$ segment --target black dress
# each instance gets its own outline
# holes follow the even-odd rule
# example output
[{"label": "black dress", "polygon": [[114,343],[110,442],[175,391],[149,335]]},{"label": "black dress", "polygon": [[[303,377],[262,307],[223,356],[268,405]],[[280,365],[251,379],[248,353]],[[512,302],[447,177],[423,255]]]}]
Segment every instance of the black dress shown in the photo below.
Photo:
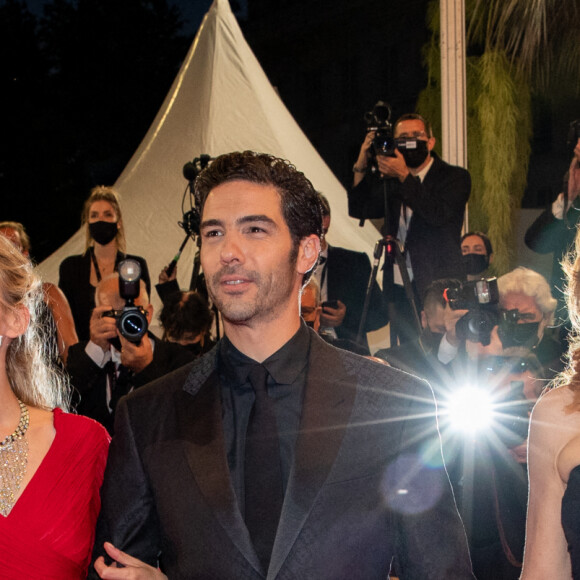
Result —
[{"label": "black dress", "polygon": [[[90,337],[89,328],[90,317],[95,305],[95,287],[90,284],[91,254],[88,250],[85,254],[69,256],[61,262],[59,270],[59,286],[64,293],[70,305],[79,341],[88,341]],[[142,278],[146,285],[148,294],[150,295],[150,279],[146,261],[141,257],[117,252],[115,270],[120,261],[126,258],[137,260],[141,264]]]},{"label": "black dress", "polygon": [[571,471],[566,489],[562,501],[562,524],[568,545],[568,550],[570,554],[572,567],[572,578],[576,580],[580,580],[580,464]]}]

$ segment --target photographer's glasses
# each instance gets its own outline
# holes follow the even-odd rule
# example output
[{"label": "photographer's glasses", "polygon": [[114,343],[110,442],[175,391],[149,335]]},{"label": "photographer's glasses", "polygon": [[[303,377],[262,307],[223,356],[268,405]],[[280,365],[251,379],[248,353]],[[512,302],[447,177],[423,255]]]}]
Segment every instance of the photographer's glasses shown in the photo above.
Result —
[{"label": "photographer's glasses", "polygon": [[414,132],[409,132],[403,133],[397,136],[397,139],[429,139],[424,131],[412,131]]}]

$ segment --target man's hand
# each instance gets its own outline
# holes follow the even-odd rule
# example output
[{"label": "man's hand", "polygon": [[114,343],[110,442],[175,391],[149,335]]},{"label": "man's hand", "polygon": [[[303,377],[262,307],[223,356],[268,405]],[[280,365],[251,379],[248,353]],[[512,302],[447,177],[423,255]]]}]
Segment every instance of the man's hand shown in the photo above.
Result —
[{"label": "man's hand", "polygon": [[329,306],[323,306],[320,318],[321,326],[326,327],[331,327],[335,328],[341,325],[345,317],[346,313],[346,306],[339,300],[337,300],[338,308],[332,308]]},{"label": "man's hand", "polygon": [[367,166],[371,157],[371,147],[375,134],[374,130],[366,133],[366,135],[362,145],[361,146],[357,160],[354,166],[355,168],[353,185],[356,186],[363,180]]},{"label": "man's hand", "polygon": [[105,352],[109,350],[109,339],[115,338],[117,335],[116,318],[108,317],[104,317],[103,313],[109,311],[113,308],[108,305],[96,306],[91,314],[90,323],[90,340],[101,348]]},{"label": "man's hand", "polygon": [[[130,580],[167,580],[167,577],[158,569],[148,565],[118,549],[109,542],[105,542],[104,547],[106,552],[115,562],[110,566],[106,565],[102,555],[94,562],[94,567],[100,578],[104,579],[117,580],[129,579]],[[117,563],[122,564],[122,568],[117,567]]]},{"label": "man's hand", "polygon": [[444,314],[444,321],[446,332],[446,338],[449,343],[450,344],[455,347],[458,347],[460,342],[456,335],[456,324],[459,319],[469,312],[468,310],[454,310],[449,307],[449,304],[446,304]]},{"label": "man's hand", "polygon": [[167,275],[167,271],[169,266],[164,267],[163,269],[160,273],[158,279],[158,283],[161,284],[166,283],[170,281],[175,280],[177,276],[177,264],[173,269],[173,270],[170,276]]},{"label": "man's hand", "polygon": [[401,183],[405,181],[410,172],[403,156],[398,149],[394,149],[395,157],[390,157],[381,155],[377,155],[377,165],[381,174],[387,177],[398,178]]},{"label": "man's hand", "polygon": [[121,355],[121,363],[126,367],[132,370],[133,372],[138,373],[145,369],[153,360],[153,351],[151,341],[147,335],[143,336],[139,344],[132,343],[118,333],[122,346]]}]

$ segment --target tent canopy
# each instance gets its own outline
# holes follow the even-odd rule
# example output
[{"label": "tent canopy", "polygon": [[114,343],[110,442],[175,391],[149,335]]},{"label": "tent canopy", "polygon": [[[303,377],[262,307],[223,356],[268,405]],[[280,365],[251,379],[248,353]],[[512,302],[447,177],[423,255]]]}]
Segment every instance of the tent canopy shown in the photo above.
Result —
[{"label": "tent canopy", "polygon": [[[315,188],[325,194],[332,207],[333,222],[328,239],[331,244],[367,252],[371,255],[378,231],[369,223],[360,229],[358,221],[348,218],[346,192],[300,129],[273,88],[246,42],[226,0],[215,0],[205,17],[182,66],[160,110],[142,142],[114,186],[121,196],[121,204],[127,239],[128,252],[146,257],[153,282],[176,253],[186,234],[177,224],[182,218],[182,198],[187,185],[182,172],[185,163],[203,154],[213,157],[235,150],[251,150],[269,153],[289,160],[311,180]],[[66,256],[84,252],[84,233],[80,230],[39,266],[38,271],[44,280],[58,282],[58,265]],[[195,246],[189,241],[178,265],[178,279],[182,287],[189,286]]]}]

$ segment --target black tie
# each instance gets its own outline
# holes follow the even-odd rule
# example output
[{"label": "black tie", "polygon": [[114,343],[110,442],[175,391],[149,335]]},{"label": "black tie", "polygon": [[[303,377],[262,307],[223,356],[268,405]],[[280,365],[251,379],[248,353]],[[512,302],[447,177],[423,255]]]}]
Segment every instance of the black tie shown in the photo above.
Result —
[{"label": "black tie", "polygon": [[111,392],[111,399],[109,405],[111,412],[115,411],[117,404],[122,396],[126,395],[132,389],[132,382],[133,372],[127,367],[121,364],[117,369],[114,362],[112,372],[109,372],[109,376]]},{"label": "black tie", "polygon": [[245,521],[255,549],[265,572],[267,572],[278,525],[283,501],[283,491],[279,442],[273,400],[268,396],[267,389],[268,372],[263,365],[255,365],[249,373],[249,380],[255,392],[255,402],[250,418],[246,438],[245,461]]}]

